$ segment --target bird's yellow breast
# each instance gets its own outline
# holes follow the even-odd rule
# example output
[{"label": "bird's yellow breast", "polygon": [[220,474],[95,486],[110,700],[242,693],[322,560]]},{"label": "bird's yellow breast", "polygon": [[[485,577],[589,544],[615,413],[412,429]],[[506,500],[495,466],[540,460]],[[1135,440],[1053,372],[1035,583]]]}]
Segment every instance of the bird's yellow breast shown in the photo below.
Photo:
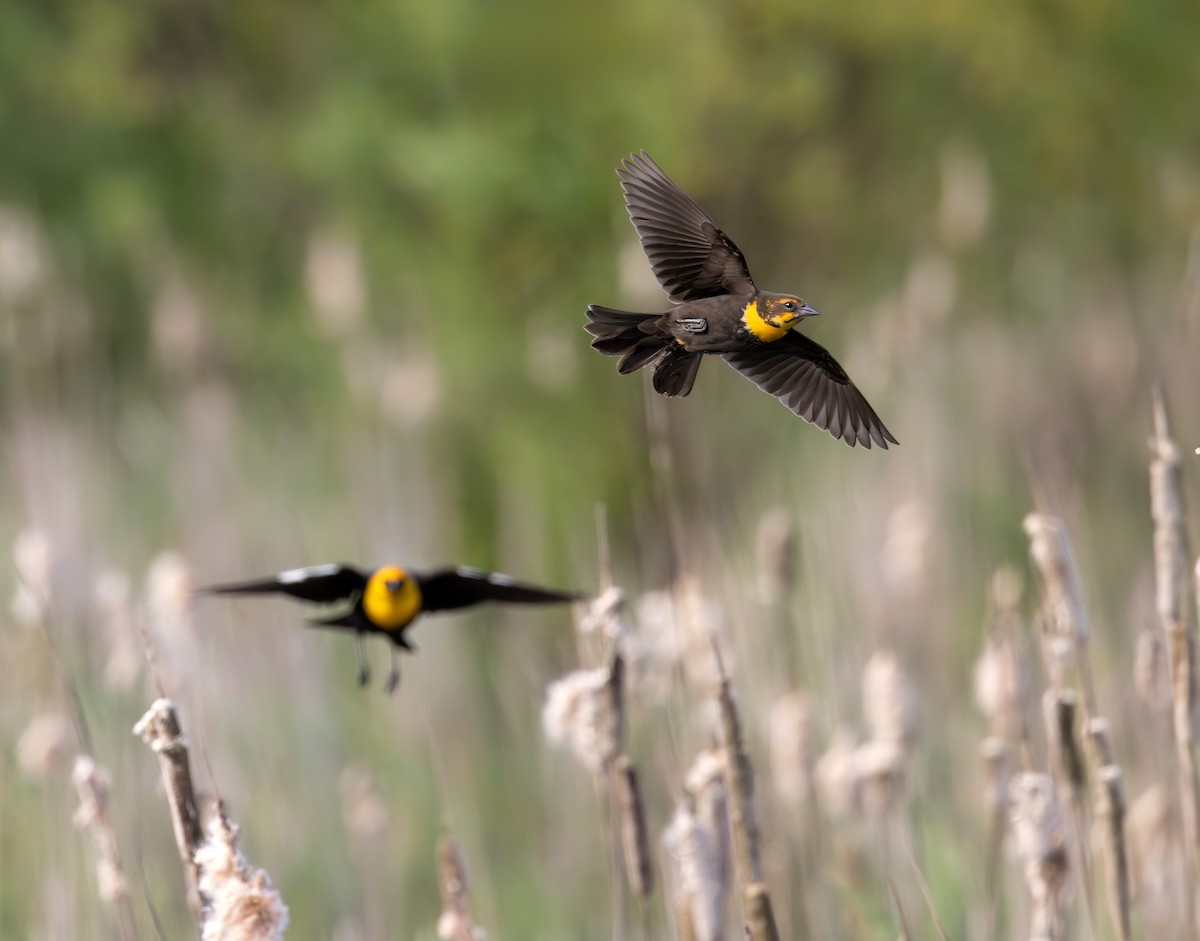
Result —
[{"label": "bird's yellow breast", "polygon": [[769,342],[780,339],[794,326],[794,321],[785,325],[776,325],[771,323],[763,317],[758,308],[757,298],[750,301],[743,311],[742,321],[751,334],[763,342]]},{"label": "bird's yellow breast", "polygon": [[[367,618],[376,626],[384,630],[398,630],[406,626],[420,613],[422,601],[421,592],[416,580],[396,566],[386,566],[375,571],[368,579],[362,598],[362,609]],[[398,588],[389,587],[389,582],[399,582]]]}]

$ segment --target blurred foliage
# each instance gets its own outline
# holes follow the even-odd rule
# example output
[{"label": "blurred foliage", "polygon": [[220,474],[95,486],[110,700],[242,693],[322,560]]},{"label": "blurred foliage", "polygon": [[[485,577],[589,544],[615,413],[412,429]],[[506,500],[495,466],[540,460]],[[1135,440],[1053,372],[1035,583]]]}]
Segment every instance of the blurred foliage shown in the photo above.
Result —
[{"label": "blurred foliage", "polygon": [[[0,505],[6,533],[32,525],[51,539],[56,637],[96,731],[97,757],[113,766],[121,830],[144,857],[147,892],[177,934],[186,920],[163,809],[138,806],[154,790],[151,761],[127,735],[148,691],[114,693],[106,683],[91,584],[106,567],[140,573],[163,548],[182,548],[200,581],[331,559],[472,562],[550,583],[595,584],[594,505],[608,504],[619,578],[634,592],[693,569],[725,608],[757,745],[764,703],[798,681],[821,696],[825,728],[853,712],[860,661],[882,641],[904,652],[941,727],[926,733],[923,813],[933,817],[926,862],[953,936],[982,896],[970,877],[979,847],[952,842],[976,809],[950,769],[973,760],[978,727],[965,703],[989,570],[1024,557],[1020,515],[1035,502],[1069,519],[1096,605],[1106,684],[1118,690],[1148,576],[1144,444],[1149,383],[1164,382],[1190,449],[1200,411],[1193,391],[1200,276],[1200,58],[1194,53],[1200,10],[1192,0],[1009,0],[686,3],[277,2],[45,0],[0,6],[0,383],[10,481]],[[505,937],[606,937],[601,826],[575,769],[543,754],[535,719],[543,685],[577,656],[560,619],[473,615],[417,634],[424,649],[392,703],[353,690],[348,642],[295,628],[295,610],[269,607],[270,614],[201,611],[195,639],[157,639],[221,791],[238,799],[250,855],[279,881],[299,936],[330,935],[340,916],[377,905],[409,935],[434,923],[432,842],[445,813],[477,862],[483,919]],[[658,401],[587,348],[582,312],[588,302],[658,305],[611,172],[623,154],[644,147],[738,241],[763,287],[801,291],[825,314],[812,331],[841,358],[903,445],[888,454],[849,452],[712,363],[687,401]],[[11,745],[34,711],[58,701],[59,681],[38,634],[4,623],[0,805],[0,935],[46,934],[56,898],[78,901],[74,937],[105,937],[79,840],[66,824],[67,788],[36,786],[15,771]],[[802,577],[777,620],[747,601],[755,520],[779,502],[801,523]],[[637,729],[660,829],[679,773],[704,735],[677,702],[666,734],[647,717]],[[354,762],[374,769],[395,824],[380,844],[366,851],[338,828],[338,771]],[[883,894],[851,937],[895,936]],[[887,557],[919,560],[916,596],[889,582]],[[915,504],[925,537],[910,547],[896,512]],[[667,550],[673,524],[683,559]]]}]

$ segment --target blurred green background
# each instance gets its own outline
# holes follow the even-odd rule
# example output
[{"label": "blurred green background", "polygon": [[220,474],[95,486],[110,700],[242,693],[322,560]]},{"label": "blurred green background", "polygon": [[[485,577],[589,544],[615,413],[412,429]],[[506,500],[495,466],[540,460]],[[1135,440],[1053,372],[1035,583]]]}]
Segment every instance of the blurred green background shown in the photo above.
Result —
[{"label": "blurred green background", "polygon": [[[49,611],[21,597],[13,569],[1,581],[15,602],[0,624],[0,936],[113,938],[113,915],[96,897],[90,844],[70,826],[69,734],[39,762],[17,745],[35,715],[66,715],[61,669],[76,686],[98,759],[113,772],[112,810],[143,936],[153,909],[174,938],[189,920],[153,757],[128,732],[152,696],[137,631],[148,630],[204,779],[228,802],[250,860],[268,869],[291,909],[293,937],[432,937],[439,906],[431,854],[443,821],[456,829],[472,865],[477,915],[500,938],[611,937],[604,809],[579,768],[540,741],[540,705],[547,682],[600,654],[560,612],[481,611],[422,622],[397,696],[355,689],[349,640],[299,629],[302,612],[280,601],[187,604],[187,586],[324,561],[478,564],[553,586],[598,586],[595,508],[606,504],[617,578],[633,599],[686,571],[719,608],[757,764],[768,831],[796,812],[768,795],[765,716],[773,699],[798,684],[817,696],[821,734],[858,715],[858,671],[876,646],[897,650],[919,687],[924,729],[910,796],[935,899],[952,936],[966,937],[983,899],[976,743],[984,724],[970,705],[970,666],[981,645],[987,579],[998,564],[1026,565],[1020,517],[1035,505],[1064,516],[1073,532],[1095,621],[1099,688],[1136,792],[1142,713],[1128,688],[1134,636],[1153,617],[1145,466],[1151,384],[1164,384],[1181,444],[1190,456],[1200,411],[1195,382],[1200,324],[1200,10],[1192,0],[1017,0],[986,5],[965,0],[538,3],[55,2],[0,6],[0,337],[5,478],[0,515],[25,575],[48,586]],[[902,444],[889,452],[851,450],[795,418],[717,361],[706,364],[690,399],[665,402],[588,349],[582,310],[591,302],[648,309],[663,305],[624,213],[614,166],[642,147],[736,239],[761,287],[804,294],[824,315],[805,330],[834,351]],[[679,683],[661,703],[631,703],[632,743],[659,832],[706,726],[694,706],[699,691]],[[755,527],[776,506],[799,534],[795,578],[771,608],[758,599]],[[841,936],[895,938],[884,892]],[[365,825],[351,812],[366,788],[380,812]]]}]

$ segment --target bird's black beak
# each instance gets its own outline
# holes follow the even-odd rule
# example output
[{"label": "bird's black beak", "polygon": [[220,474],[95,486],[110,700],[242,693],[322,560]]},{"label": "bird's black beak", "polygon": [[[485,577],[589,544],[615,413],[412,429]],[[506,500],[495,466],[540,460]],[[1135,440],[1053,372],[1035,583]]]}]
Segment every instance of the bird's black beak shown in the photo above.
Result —
[{"label": "bird's black beak", "polygon": [[821,316],[817,310],[806,303],[801,306],[797,312],[797,317],[800,318]]},{"label": "bird's black beak", "polygon": [[399,591],[403,583],[403,579],[391,579],[386,582],[387,589],[392,593],[395,593]]}]

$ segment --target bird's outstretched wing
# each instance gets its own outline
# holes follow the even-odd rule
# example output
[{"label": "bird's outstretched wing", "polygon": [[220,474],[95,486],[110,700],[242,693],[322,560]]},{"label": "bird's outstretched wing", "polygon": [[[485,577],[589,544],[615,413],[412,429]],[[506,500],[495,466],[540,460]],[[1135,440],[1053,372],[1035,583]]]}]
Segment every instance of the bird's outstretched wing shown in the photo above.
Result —
[{"label": "bird's outstretched wing", "polygon": [[306,601],[320,603],[330,603],[346,599],[363,590],[369,574],[349,565],[341,564],[325,564],[289,570],[267,578],[235,583],[219,584],[200,589],[200,593],[225,594],[254,594],[281,593]]},{"label": "bird's outstretched wing", "polygon": [[583,599],[583,595],[576,592],[551,590],[518,582],[505,575],[464,567],[442,569],[416,576],[422,595],[422,611],[446,610],[465,607],[488,601],[533,604],[564,603]]},{"label": "bird's outstretched wing", "polygon": [[820,344],[794,330],[779,340],[749,350],[721,354],[727,363],[766,392],[775,396],[798,416],[851,445],[860,444],[869,450],[873,441],[883,449],[898,442],[883,424],[865,398],[838,363]]},{"label": "bird's outstretched wing", "polygon": [[677,303],[700,298],[728,294],[752,294],[756,290],[741,252],[709,216],[662,171],[646,152],[624,159],[618,171],[629,214],[654,273],[671,300]]}]

